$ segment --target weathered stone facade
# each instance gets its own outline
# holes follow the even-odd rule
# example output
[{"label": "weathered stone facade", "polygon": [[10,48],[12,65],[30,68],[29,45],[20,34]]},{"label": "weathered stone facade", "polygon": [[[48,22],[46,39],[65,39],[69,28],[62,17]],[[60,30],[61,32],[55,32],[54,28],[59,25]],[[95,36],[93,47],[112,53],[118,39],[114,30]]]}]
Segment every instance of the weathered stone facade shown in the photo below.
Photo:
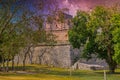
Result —
[{"label": "weathered stone facade", "polygon": [[[82,49],[73,49],[71,45],[68,43],[59,43],[52,46],[50,45],[39,45],[32,50],[32,53],[27,54],[26,63],[27,64],[38,64],[47,65],[53,67],[69,68],[72,67],[74,69],[82,69],[86,70],[87,68],[87,70],[100,69],[105,69],[103,68],[108,66],[107,65],[105,61],[103,60],[99,60],[101,59],[95,58],[95,57],[89,60],[87,60],[83,58],[81,58]],[[24,54],[20,54],[19,57],[20,58],[16,58],[15,61],[16,62],[18,62],[19,61],[21,65],[24,59],[24,55],[23,57]],[[17,57],[19,56],[15,56]]]},{"label": "weathered stone facade", "polygon": [[45,65],[43,64],[51,66],[60,67],[66,68],[70,67],[71,63],[71,57],[70,46],[69,45],[57,44],[59,45],[51,46],[40,46],[36,47],[33,55],[33,63],[41,64]]},{"label": "weathered stone facade", "polygon": [[[73,69],[89,69],[92,67],[87,64],[93,64],[97,65],[106,66],[106,65],[105,61],[101,60],[99,60],[96,58],[90,59],[92,60],[87,61],[84,59],[83,58],[81,59],[82,48],[80,49],[73,49],[71,45],[69,44],[68,39],[68,30],[69,30],[71,26],[70,22],[69,22],[72,17],[68,15],[64,15],[66,16],[65,21],[64,23],[57,22],[56,20],[53,20],[53,23],[46,23],[45,30],[49,32],[50,32],[56,36],[58,36],[54,39],[58,42],[53,46],[45,44],[40,44],[34,48],[31,48],[32,50],[33,51],[28,54],[27,53],[26,64],[39,64],[51,66],[56,67],[66,68],[70,68],[71,66],[75,68]],[[15,59],[15,62],[20,62],[21,64],[24,59],[23,53],[22,53],[18,56],[15,57],[20,57]]]},{"label": "weathered stone facade", "polygon": [[[73,65],[73,61],[75,57],[74,58],[74,54],[70,44],[66,43],[68,44],[55,44],[54,46],[46,45],[39,45],[36,47],[34,49],[32,53],[27,54],[26,63],[27,64],[32,64],[30,63],[35,64],[39,64],[51,66],[55,67],[68,68]],[[25,54],[22,54],[18,56],[20,57],[18,58],[16,58],[15,61],[16,62],[18,62],[18,60],[21,64],[24,58],[24,57],[23,55]],[[17,56],[15,57],[19,57]]]}]

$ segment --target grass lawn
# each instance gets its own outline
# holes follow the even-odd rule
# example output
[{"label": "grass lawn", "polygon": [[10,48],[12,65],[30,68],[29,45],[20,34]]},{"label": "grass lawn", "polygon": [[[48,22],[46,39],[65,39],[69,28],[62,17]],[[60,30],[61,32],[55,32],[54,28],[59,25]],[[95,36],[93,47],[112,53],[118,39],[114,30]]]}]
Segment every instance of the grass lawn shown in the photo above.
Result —
[{"label": "grass lawn", "polygon": [[[103,71],[90,71],[80,70],[72,71],[72,76],[69,75],[69,73],[70,73],[68,69],[54,68],[50,68],[45,66],[33,65],[29,65],[31,66],[27,66],[27,69],[24,73],[23,71],[11,72],[11,71],[7,73],[0,72],[0,80],[104,80],[103,77]],[[118,73],[114,74],[107,74],[107,80],[120,80],[120,70],[119,68],[116,72]],[[19,67],[20,69],[22,68],[20,67]]]}]

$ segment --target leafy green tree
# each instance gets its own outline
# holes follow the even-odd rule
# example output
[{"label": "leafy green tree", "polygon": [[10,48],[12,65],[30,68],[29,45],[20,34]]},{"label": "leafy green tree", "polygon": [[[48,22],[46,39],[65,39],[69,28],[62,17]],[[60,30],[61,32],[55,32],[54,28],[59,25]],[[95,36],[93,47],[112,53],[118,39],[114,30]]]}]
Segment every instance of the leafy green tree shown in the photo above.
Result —
[{"label": "leafy green tree", "polygon": [[[30,11],[27,10],[27,7],[25,10],[22,5],[15,5],[17,0],[8,0],[10,1],[6,0],[5,1],[3,0],[0,3],[0,16],[1,14],[0,19],[0,53],[1,63],[3,63],[3,70],[8,71],[9,61],[12,60],[12,67],[14,63],[14,56],[20,52],[22,47],[23,49],[24,47],[27,42],[26,40],[25,42],[25,37],[23,37],[23,34],[26,34],[26,30],[28,30],[28,27],[25,26],[27,25],[29,21],[33,16],[30,12]],[[18,13],[19,11],[23,11],[19,14]],[[5,66],[5,61],[8,64],[6,65]],[[29,33],[28,31],[27,33]]]},{"label": "leafy green tree", "polygon": [[113,38],[114,44],[115,42],[114,47],[115,53],[113,57],[113,58],[119,65],[120,61],[120,57],[119,59],[120,55],[120,49],[119,51],[120,47],[120,37],[119,39],[120,35],[120,12],[118,13],[113,15],[112,20],[111,18],[111,22],[114,24],[112,24],[114,28],[113,32],[112,30],[112,35],[114,35]]},{"label": "leafy green tree", "polygon": [[114,28],[112,25],[111,20],[113,14],[112,13],[110,9],[103,7],[97,7],[96,10],[95,8],[91,14],[90,20],[89,20],[88,24],[89,30],[91,27],[91,31],[96,34],[95,35],[95,36],[94,40],[96,48],[94,49],[94,53],[96,53],[99,58],[104,59],[105,59],[109,67],[110,72],[113,73],[114,73],[115,69],[116,69],[117,65],[116,61],[113,59],[114,53],[115,55],[114,45],[113,36],[114,36],[116,35],[112,35],[112,30],[113,32]]},{"label": "leafy green tree", "polygon": [[83,12],[79,12],[81,11],[77,12],[77,16],[75,16],[72,22],[73,22],[73,26],[71,30],[69,30],[69,40],[71,44],[72,44],[74,48],[80,48],[80,45],[81,47],[83,43],[84,45],[86,41],[88,36],[87,27],[86,23],[88,22],[88,17],[89,17],[87,13]]},{"label": "leafy green tree", "polygon": [[13,23],[12,21],[14,20],[17,15],[16,14],[20,8],[21,7],[15,7],[15,8],[11,10],[12,6],[16,1],[15,0],[11,1],[13,0],[5,1],[2,0],[0,3],[1,7],[0,5],[0,16],[1,14],[0,19],[0,55],[2,59],[0,60],[2,61],[4,70],[5,70],[5,65],[3,64],[7,61],[6,69],[8,72],[8,64],[10,63],[8,63],[11,58],[11,53],[12,55],[11,50],[12,52],[11,47],[12,47],[11,43],[14,42],[15,38],[14,37],[19,35],[15,35],[17,34],[16,30],[19,24],[21,24],[21,21],[17,23]]},{"label": "leafy green tree", "polygon": [[92,56],[90,55],[94,54],[99,58],[104,59],[107,63],[109,67],[110,72],[113,73],[117,67],[117,62],[119,62],[120,61],[118,57],[120,56],[119,49],[120,48],[119,43],[119,25],[120,27],[119,21],[120,13],[111,8],[109,8],[98,6],[93,11],[89,13],[89,18],[88,15],[83,15],[83,12],[79,12],[78,11],[77,16],[74,17],[73,22],[73,27],[69,32],[69,40],[71,44],[72,44],[74,48],[80,48],[81,46],[84,47],[83,54],[84,57],[91,58]]}]

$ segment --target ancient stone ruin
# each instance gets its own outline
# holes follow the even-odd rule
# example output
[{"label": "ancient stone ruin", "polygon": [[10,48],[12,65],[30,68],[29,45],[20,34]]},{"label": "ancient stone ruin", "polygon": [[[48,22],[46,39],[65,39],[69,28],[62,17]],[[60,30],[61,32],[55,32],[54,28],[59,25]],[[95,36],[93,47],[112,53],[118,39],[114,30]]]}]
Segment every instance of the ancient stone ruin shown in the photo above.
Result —
[{"label": "ancient stone ruin", "polygon": [[[86,69],[88,70],[103,69],[105,65],[106,67],[107,65],[104,60],[101,60],[94,58],[88,61],[86,59],[80,58],[82,51],[82,49],[73,49],[68,40],[68,31],[72,26],[71,22],[72,16],[68,15],[69,14],[64,14],[64,18],[65,18],[64,22],[60,22],[56,20],[56,19],[60,18],[57,16],[55,20],[52,21],[52,23],[46,22],[45,29],[47,32],[51,32],[56,36],[58,36],[54,39],[58,42],[53,45],[53,46],[45,44],[40,44],[34,48],[32,53],[28,54],[26,61],[27,64],[31,64],[30,63],[34,64],[38,64],[47,65],[53,67],[69,68],[72,67],[74,69]],[[21,58],[17,58],[16,57],[15,62],[19,62],[18,61],[21,63],[23,59],[22,53],[20,57]]]}]

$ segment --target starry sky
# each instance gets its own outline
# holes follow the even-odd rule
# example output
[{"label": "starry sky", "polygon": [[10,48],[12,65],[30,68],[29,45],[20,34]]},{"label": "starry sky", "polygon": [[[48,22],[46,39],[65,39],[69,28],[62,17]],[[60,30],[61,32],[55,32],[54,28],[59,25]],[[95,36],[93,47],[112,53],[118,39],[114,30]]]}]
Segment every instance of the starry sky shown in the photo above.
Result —
[{"label": "starry sky", "polygon": [[[19,3],[23,5],[25,6],[23,7],[30,9],[32,11],[34,11],[39,14],[42,12],[45,13],[45,12],[49,12],[49,11],[54,9],[58,7],[61,8],[67,8],[69,9],[68,13],[72,15],[75,15],[77,10],[79,10],[88,11],[92,9],[96,6],[101,5],[110,6],[114,3],[117,4],[115,3],[120,3],[120,0],[18,0],[17,3],[17,4]],[[8,1],[10,0],[5,0]]]},{"label": "starry sky", "polygon": [[[39,6],[41,2],[42,1],[45,3],[43,4],[49,6],[45,8],[48,8],[44,10],[47,10],[51,4],[52,6],[53,4],[52,10],[54,6],[55,7],[57,7],[53,5],[58,5],[57,8],[59,6],[61,8],[68,8],[69,10],[69,14],[74,15],[75,15],[77,10],[89,11],[89,10],[94,8],[96,6],[100,5],[111,6],[114,2],[114,4],[119,3],[120,3],[120,0],[30,0],[26,0],[26,3],[29,3],[27,5],[31,6],[30,5],[30,3],[34,3],[36,5],[34,6]],[[24,0],[23,1],[24,3]]]}]

